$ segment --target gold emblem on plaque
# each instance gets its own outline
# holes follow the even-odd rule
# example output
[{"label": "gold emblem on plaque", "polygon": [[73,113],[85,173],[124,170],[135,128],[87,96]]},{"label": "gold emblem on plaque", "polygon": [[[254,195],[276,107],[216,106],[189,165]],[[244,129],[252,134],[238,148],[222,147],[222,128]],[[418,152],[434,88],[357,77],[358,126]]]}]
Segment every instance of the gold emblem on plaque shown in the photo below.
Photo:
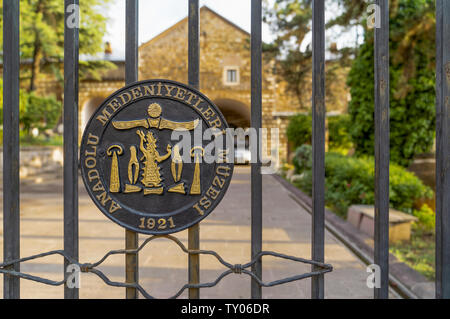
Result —
[{"label": "gold emblem on plaque", "polygon": [[110,177],[110,192],[112,193],[116,193],[120,191],[120,179],[119,174],[118,155],[121,155],[123,152],[123,148],[119,145],[113,145],[108,148],[107,153],[108,156],[112,156],[111,170]]},{"label": "gold emblem on plaque", "polygon": [[[192,130],[196,128],[200,119],[186,122],[177,122],[161,117],[162,109],[158,103],[151,103],[147,110],[148,118],[125,121],[112,121],[113,127],[118,130],[127,130],[137,128],[136,133],[139,138],[139,150],[142,155],[139,159],[137,147],[130,145],[130,158],[128,164],[128,181],[125,185],[124,193],[137,193],[143,191],[144,195],[159,195],[163,194],[165,189],[169,192],[173,193],[186,194],[185,182],[181,181],[183,166],[179,146],[166,145],[166,152],[163,156],[158,150],[158,142],[157,133],[152,131],[151,129],[161,130],[165,129],[174,130]],[[123,154],[123,149],[117,145],[112,145],[108,150],[108,155],[112,156],[111,177],[110,188],[111,192],[120,192],[120,177],[117,156]],[[204,155],[204,150],[195,146],[191,151],[190,155],[194,158],[195,164],[194,175],[189,194],[196,195],[201,193],[200,182],[200,168],[199,161],[200,157]],[[170,167],[174,184],[168,187],[164,187],[160,164],[172,156]],[[200,154],[197,150],[201,150]]]}]

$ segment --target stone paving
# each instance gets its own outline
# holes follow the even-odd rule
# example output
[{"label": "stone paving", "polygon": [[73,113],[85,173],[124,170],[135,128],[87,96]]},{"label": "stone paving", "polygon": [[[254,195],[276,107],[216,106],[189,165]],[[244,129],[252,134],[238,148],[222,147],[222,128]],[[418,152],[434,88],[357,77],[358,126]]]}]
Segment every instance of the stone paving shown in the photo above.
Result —
[{"label": "stone paving", "polygon": [[[229,190],[219,206],[200,224],[201,249],[216,250],[228,263],[243,264],[250,260],[250,173],[249,167],[236,167]],[[41,252],[63,248],[63,217],[62,180],[60,176],[42,176],[23,180],[21,188],[21,256],[27,256]],[[311,216],[290,197],[288,192],[271,176],[263,175],[263,249],[310,259]],[[140,283],[151,294],[157,297],[166,298],[176,293],[187,281],[187,256],[173,243],[165,239],[158,239],[145,247],[139,256],[140,270]],[[326,262],[334,265],[334,271],[325,275],[326,298],[372,298],[374,292],[366,286],[367,271],[364,264],[330,233],[326,232]],[[80,179],[79,222],[80,262],[96,262],[109,250],[124,248],[124,230],[109,220],[100,213],[88,197]],[[216,287],[201,289],[201,298],[224,298],[229,299],[250,297],[250,280],[248,276],[233,274],[223,279]],[[263,280],[269,281],[310,271],[310,266],[266,256],[263,260]],[[80,298],[124,298],[125,289],[106,286],[95,274],[82,274]],[[62,257],[55,256],[31,261],[22,265],[22,271],[60,281],[63,275]],[[263,289],[263,298],[310,298],[310,279]],[[63,288],[44,285],[21,279],[21,298],[63,298]],[[99,267],[111,280],[124,281],[124,255],[111,257]],[[225,269],[212,257],[201,256],[201,282],[214,281]],[[174,235],[187,245],[187,230]],[[3,238],[0,239],[0,256],[3,256]],[[187,298],[186,291],[180,298]],[[1,297],[3,288],[0,284]],[[3,228],[0,224],[0,235]],[[141,241],[146,237],[140,236]]]}]

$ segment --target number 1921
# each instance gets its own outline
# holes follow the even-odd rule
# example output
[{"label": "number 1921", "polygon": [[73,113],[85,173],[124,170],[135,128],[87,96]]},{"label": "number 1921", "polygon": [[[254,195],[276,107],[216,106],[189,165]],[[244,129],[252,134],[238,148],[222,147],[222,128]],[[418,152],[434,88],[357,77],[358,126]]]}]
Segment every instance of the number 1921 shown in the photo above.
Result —
[{"label": "number 1921", "polygon": [[175,228],[175,223],[174,225],[173,217],[167,218],[169,219],[163,218],[157,218],[159,219],[143,217],[141,218],[140,219],[140,223],[138,227],[142,229],[153,229],[164,230],[168,228],[169,227],[170,229]]}]

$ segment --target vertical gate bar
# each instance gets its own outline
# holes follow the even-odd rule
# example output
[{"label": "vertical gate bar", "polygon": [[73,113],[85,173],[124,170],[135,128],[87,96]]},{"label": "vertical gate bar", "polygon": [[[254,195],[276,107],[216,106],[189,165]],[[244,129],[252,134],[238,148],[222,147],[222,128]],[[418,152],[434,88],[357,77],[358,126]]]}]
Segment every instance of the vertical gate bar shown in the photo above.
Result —
[{"label": "vertical gate bar", "polygon": [[389,105],[390,101],[389,88],[389,4],[388,0],[377,0],[376,3],[379,7],[381,19],[380,23],[380,27],[375,29],[375,127],[375,213],[374,258],[375,264],[380,267],[381,275],[380,288],[374,288],[374,297],[377,299],[388,299],[389,267],[389,157]]},{"label": "vertical gate bar", "polygon": [[[64,192],[64,250],[70,257],[77,261],[79,257],[78,228],[78,120],[78,79],[79,37],[78,20],[73,18],[79,16],[79,0],[65,0],[64,49],[64,129],[63,137],[64,139],[64,180],[63,184]],[[79,288],[69,288],[66,283],[64,287],[64,297],[67,299],[78,299],[79,295]],[[66,259],[64,271],[66,278],[68,274],[65,271],[69,263]]]},{"label": "vertical gate bar", "polygon": [[[126,84],[130,84],[138,80],[138,0],[126,0],[126,37],[125,80]],[[138,253],[128,253],[125,255],[126,269],[126,283],[138,283],[139,279],[139,270]],[[129,230],[125,230],[125,248],[128,250],[133,250],[138,248],[138,233]],[[136,288],[126,288],[126,299],[138,299],[138,292]]]},{"label": "vertical gate bar", "polygon": [[[256,148],[252,146],[252,151],[256,149],[256,153],[252,152],[251,157],[251,252],[252,260],[262,249],[262,186],[261,163],[259,156],[261,156],[260,129],[262,126],[262,5],[261,0],[252,0],[251,5],[251,127],[257,131],[257,143]],[[252,278],[251,283],[251,297],[255,299],[262,299],[262,289],[258,282]],[[262,279],[262,262],[261,258],[252,266],[252,272],[260,279]]]},{"label": "vertical gate bar", "polygon": [[[324,238],[325,226],[324,221],[325,203],[324,205],[325,198],[324,194],[325,188],[325,117],[326,113],[325,104],[325,5],[324,0],[314,0],[312,5],[313,7],[313,22],[312,27],[313,43],[312,98],[312,117],[313,133],[312,137],[313,161],[313,182],[312,203],[313,207],[312,224],[312,259],[316,261],[324,262]],[[311,298],[316,299],[324,299],[324,276],[320,275],[312,277],[311,286]]]},{"label": "vertical gate bar", "polygon": [[[189,4],[188,14],[189,18],[188,27],[188,84],[198,89],[199,87],[199,65],[200,61],[199,48],[199,29],[200,25],[199,8],[199,0],[189,0],[188,6]],[[189,284],[198,284],[200,281],[200,256],[190,254],[188,258],[188,276]],[[196,250],[200,249],[199,223],[188,229],[188,249],[192,250]],[[189,288],[189,299],[200,299],[200,289],[196,288]]]},{"label": "vertical gate bar", "polygon": [[437,77],[436,82],[436,193],[436,298],[443,299],[450,299],[450,2],[446,0],[437,0],[436,5],[436,46],[437,50],[436,57],[437,61],[436,70]]},{"label": "vertical gate bar", "polygon": [[[4,103],[3,134],[3,213],[4,261],[18,259],[20,256],[20,218],[19,211],[20,207],[19,190],[19,152],[20,148],[19,141],[19,75],[20,65],[19,42],[19,24],[20,16],[19,1],[15,1],[3,0],[3,17],[4,21],[3,36],[4,41],[3,46],[3,63],[4,67],[3,78],[3,97]],[[3,293],[5,299],[16,299],[20,298],[20,283],[18,277],[13,277],[8,275],[4,275],[4,288]],[[18,263],[7,268],[10,270],[20,271],[20,264]]]}]

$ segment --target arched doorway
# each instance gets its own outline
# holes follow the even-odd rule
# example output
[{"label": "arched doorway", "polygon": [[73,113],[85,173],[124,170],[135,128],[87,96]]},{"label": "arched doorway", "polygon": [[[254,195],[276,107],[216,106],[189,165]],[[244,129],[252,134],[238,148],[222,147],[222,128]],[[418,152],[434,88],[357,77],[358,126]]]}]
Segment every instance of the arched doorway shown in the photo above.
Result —
[{"label": "arched doorway", "polygon": [[246,134],[242,135],[246,129],[250,128],[250,108],[242,102],[230,99],[216,99],[214,102],[219,108],[224,116],[229,126],[235,129],[240,128],[244,130],[235,131],[234,142],[234,160],[236,164],[246,164],[250,162],[251,156],[249,146],[249,136]]},{"label": "arched doorway", "polygon": [[81,113],[81,128],[83,132],[85,127],[86,127],[87,123],[92,115],[104,100],[104,97],[92,97],[84,103]]},{"label": "arched doorway", "polygon": [[250,108],[244,103],[236,100],[223,98],[224,99],[217,99],[213,101],[219,108],[223,114],[226,120],[230,127],[237,128],[246,128],[250,127]]}]

